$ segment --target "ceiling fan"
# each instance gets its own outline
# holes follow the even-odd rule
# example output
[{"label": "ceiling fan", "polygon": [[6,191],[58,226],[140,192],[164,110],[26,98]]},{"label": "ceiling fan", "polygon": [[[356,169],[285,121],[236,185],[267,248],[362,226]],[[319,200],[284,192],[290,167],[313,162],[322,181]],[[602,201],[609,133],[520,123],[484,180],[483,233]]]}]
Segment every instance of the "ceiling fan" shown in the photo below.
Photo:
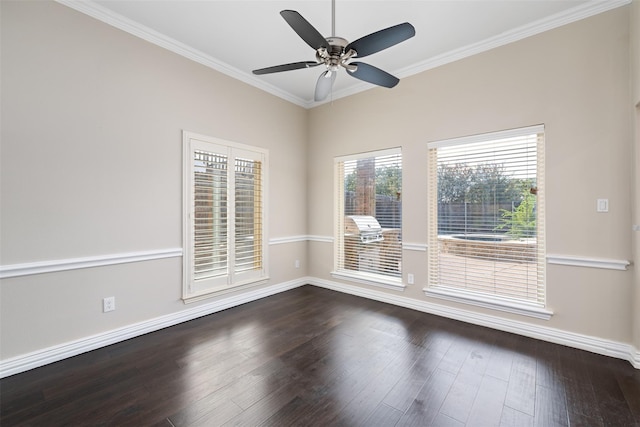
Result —
[{"label": "ceiling fan", "polygon": [[410,24],[405,22],[370,34],[354,41],[350,42],[343,38],[335,36],[335,0],[332,0],[332,37],[324,38],[304,17],[294,10],[284,10],[279,13],[298,35],[312,48],[316,51],[316,61],[302,61],[253,70],[253,74],[260,75],[314,67],[320,65],[325,65],[326,69],[319,77],[315,88],[314,101],[323,101],[331,91],[338,70],[341,66],[353,77],[383,87],[392,88],[399,82],[398,78],[380,69],[368,64],[360,62],[348,62],[354,57],[361,58],[378,52],[409,39],[415,35],[415,28]]}]

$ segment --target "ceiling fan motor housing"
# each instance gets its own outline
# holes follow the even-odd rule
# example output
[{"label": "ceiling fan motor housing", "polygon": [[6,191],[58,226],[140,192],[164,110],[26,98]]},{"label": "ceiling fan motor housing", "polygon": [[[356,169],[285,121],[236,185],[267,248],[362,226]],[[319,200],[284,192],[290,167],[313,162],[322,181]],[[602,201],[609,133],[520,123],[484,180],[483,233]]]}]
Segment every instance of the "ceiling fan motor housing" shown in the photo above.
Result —
[{"label": "ceiling fan motor housing", "polygon": [[345,62],[357,53],[352,50],[345,53],[345,49],[349,43],[346,39],[339,37],[330,37],[325,39],[329,46],[328,48],[322,47],[317,50],[316,55],[317,61],[320,63],[324,63],[329,70],[333,71],[337,71],[340,65],[348,69],[353,68]]}]

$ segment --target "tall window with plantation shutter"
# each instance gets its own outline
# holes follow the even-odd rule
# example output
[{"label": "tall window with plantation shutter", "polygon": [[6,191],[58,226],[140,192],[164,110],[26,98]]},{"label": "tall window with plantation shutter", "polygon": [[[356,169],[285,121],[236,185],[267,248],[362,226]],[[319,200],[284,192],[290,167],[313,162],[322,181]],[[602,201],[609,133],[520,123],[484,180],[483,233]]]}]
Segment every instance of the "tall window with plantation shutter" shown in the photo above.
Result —
[{"label": "tall window with plantation shutter", "polygon": [[183,135],[184,153],[184,209],[185,213],[184,236],[184,275],[183,298],[187,301],[266,280],[266,240],[264,223],[266,150],[195,134],[185,131]]},{"label": "tall window with plantation shutter", "polygon": [[402,248],[402,159],[401,152],[398,148],[335,158],[336,210],[334,249],[335,259],[333,276],[338,278],[357,281],[385,287],[402,287]]},{"label": "tall window with plantation shutter", "polygon": [[429,173],[428,282],[427,295],[447,297],[461,296],[460,300],[494,303],[495,306],[545,308],[544,173],[544,126],[523,128],[429,143],[428,163]]}]

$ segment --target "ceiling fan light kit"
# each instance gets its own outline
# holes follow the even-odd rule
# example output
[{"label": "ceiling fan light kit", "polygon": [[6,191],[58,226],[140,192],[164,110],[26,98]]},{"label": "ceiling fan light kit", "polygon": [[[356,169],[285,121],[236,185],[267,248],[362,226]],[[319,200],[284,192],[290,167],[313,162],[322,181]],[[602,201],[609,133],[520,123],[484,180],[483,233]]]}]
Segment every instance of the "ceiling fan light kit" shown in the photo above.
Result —
[{"label": "ceiling fan light kit", "polygon": [[[365,63],[357,62],[348,62],[354,57],[360,58],[373,54],[409,39],[415,35],[415,29],[410,23],[402,23],[370,34],[350,43],[346,39],[333,35],[327,38],[323,37],[304,17],[294,10],[284,10],[279,13],[292,28],[310,47],[316,51],[316,61],[303,61],[253,70],[256,75],[268,74],[325,65],[326,69],[317,80],[314,96],[316,102],[324,100],[330,93],[338,71],[340,67],[344,68],[349,75],[372,84],[389,88],[394,87],[399,82],[398,78],[380,69]],[[332,32],[335,33],[335,0],[332,0]]]}]

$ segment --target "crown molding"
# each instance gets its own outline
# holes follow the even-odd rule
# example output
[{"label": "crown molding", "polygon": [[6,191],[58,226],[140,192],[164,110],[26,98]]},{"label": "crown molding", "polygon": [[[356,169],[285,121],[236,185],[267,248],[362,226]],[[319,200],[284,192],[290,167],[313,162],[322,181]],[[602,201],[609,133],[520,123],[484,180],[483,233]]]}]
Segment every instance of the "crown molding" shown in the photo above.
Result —
[{"label": "crown molding", "polygon": [[250,74],[236,68],[215,58],[137,22],[115,13],[91,0],[54,0],[58,3],[73,9],[135,36],[189,59],[236,79],[265,91],[271,94],[297,105],[307,108],[308,101],[295,96]]},{"label": "crown molding", "polygon": [[407,77],[493,49],[502,46],[554,29],[626,5],[630,4],[632,0],[595,0],[536,21],[469,45],[435,56],[417,64],[396,71],[396,75],[401,78]]},{"label": "crown molding", "polygon": [[[90,0],[54,0],[57,2],[175,53],[297,105],[308,109],[377,87],[366,82],[360,82],[338,91],[332,93],[330,99],[319,102],[305,100],[221,61],[134,21],[113,12]],[[629,4],[633,0],[594,0],[590,2],[475,43],[433,57],[413,65],[391,72],[400,78],[404,78],[471,56],[577,21]]]},{"label": "crown molding", "polygon": [[[590,2],[550,16],[545,18],[469,45],[427,59],[414,65],[390,72],[401,79],[487,51],[502,46],[596,15],[630,4],[633,0],[595,0]],[[331,100],[308,103],[307,108],[313,107],[377,87],[368,83],[362,82],[332,93]]]}]

